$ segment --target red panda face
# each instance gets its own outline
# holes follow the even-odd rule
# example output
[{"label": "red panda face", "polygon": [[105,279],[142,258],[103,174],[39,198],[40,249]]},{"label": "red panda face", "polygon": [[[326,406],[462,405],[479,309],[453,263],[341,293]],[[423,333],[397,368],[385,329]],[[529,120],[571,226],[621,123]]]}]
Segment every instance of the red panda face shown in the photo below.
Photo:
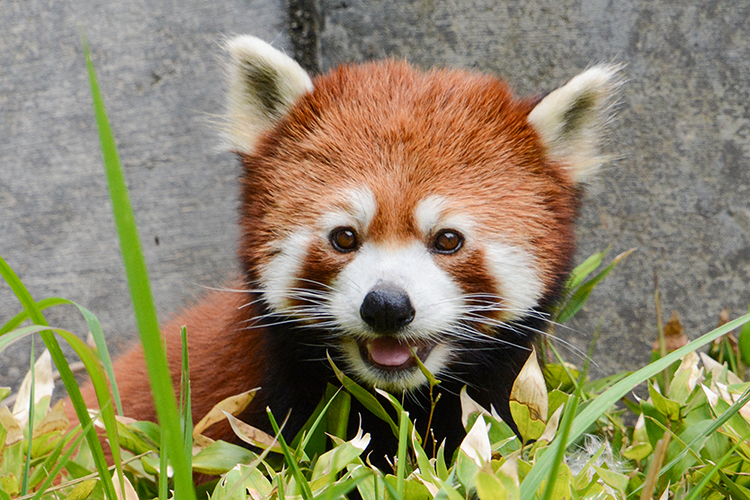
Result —
[{"label": "red panda face", "polygon": [[243,159],[243,223],[240,255],[267,308],[269,322],[290,322],[310,327],[323,343],[342,358],[350,375],[367,384],[393,391],[409,390],[426,383],[414,357],[439,377],[461,362],[465,341],[514,342],[503,333],[527,316],[534,315],[559,292],[573,253],[573,226],[579,199],[578,181],[596,165],[594,128],[612,84],[613,68],[601,68],[581,81],[570,83],[539,102],[516,99],[504,83],[492,77],[459,71],[421,72],[403,63],[388,62],[343,67],[313,82],[284,56],[258,41],[247,37],[230,42],[234,63],[230,139]]}]

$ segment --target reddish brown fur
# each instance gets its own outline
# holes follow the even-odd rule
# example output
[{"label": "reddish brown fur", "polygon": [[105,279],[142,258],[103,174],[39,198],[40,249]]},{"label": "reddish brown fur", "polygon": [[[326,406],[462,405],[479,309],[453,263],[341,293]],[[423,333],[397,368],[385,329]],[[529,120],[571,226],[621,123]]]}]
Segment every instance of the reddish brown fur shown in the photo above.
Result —
[{"label": "reddish brown fur", "polygon": [[[166,340],[169,365],[174,385],[179,388],[181,364],[181,347],[180,330],[182,325],[187,325],[189,356],[191,373],[192,409],[196,422],[221,400],[258,386],[262,372],[261,359],[248,354],[262,350],[262,339],[257,330],[246,330],[245,308],[239,308],[249,301],[247,294],[230,291],[211,291],[201,302],[165,324],[161,330]],[[122,399],[124,415],[139,420],[156,421],[156,414],[144,361],[143,351],[139,346],[118,358],[114,366],[115,376]],[[207,437],[232,441],[233,435],[228,425],[216,425],[206,432]],[[97,407],[96,398],[92,385],[88,384],[81,389],[84,399],[90,407]],[[69,400],[65,405],[69,420],[78,421]],[[233,284],[235,290],[239,284]]]},{"label": "reddish brown fur", "polygon": [[273,243],[296,227],[313,227],[321,213],[326,211],[349,190],[365,186],[374,192],[379,210],[368,231],[369,241],[407,242],[418,234],[413,218],[414,208],[428,195],[441,195],[451,199],[451,209],[471,215],[483,237],[494,235],[535,255],[539,272],[548,293],[565,269],[572,251],[572,229],[578,206],[578,190],[559,165],[548,163],[537,135],[526,119],[535,102],[515,99],[506,84],[493,77],[461,71],[437,71],[422,73],[404,63],[390,61],[357,66],[345,66],[315,81],[315,91],[303,97],[287,118],[260,142],[255,154],[244,157],[242,240],[240,255],[249,274],[257,278],[257,266],[268,263]]},{"label": "reddish brown fur", "polygon": [[[378,210],[367,234],[372,241],[407,242],[420,237],[413,215],[415,206],[431,194],[451,199],[450,210],[471,215],[481,237],[493,235],[532,254],[547,295],[566,271],[573,248],[573,223],[578,207],[579,191],[560,165],[547,162],[538,136],[526,119],[535,102],[514,98],[506,84],[495,78],[462,71],[420,72],[401,62],[383,62],[357,66],[346,66],[315,80],[315,90],[302,98],[285,118],[262,138],[253,153],[242,157],[245,173],[242,181],[239,256],[248,280],[254,280],[278,250],[275,244],[297,227],[313,227],[322,213],[345,201],[347,191],[365,186],[375,194]],[[199,420],[213,405],[224,398],[257,386],[263,377],[264,366],[278,361],[264,358],[263,331],[243,329],[252,316],[251,308],[239,308],[253,298],[241,293],[211,292],[198,304],[164,326],[173,380],[179,382],[179,327],[186,323],[189,339],[194,419]],[[127,416],[152,420],[156,419],[140,347],[118,359],[115,369]],[[466,292],[485,291],[489,281],[478,250],[469,248],[448,258],[436,257],[437,262],[460,280]],[[314,243],[305,268],[316,272],[304,278],[325,282],[349,256],[342,254],[331,256],[320,242]],[[212,438],[231,438],[227,425],[209,433]],[[93,404],[93,392],[90,386],[84,389],[86,400]]]}]

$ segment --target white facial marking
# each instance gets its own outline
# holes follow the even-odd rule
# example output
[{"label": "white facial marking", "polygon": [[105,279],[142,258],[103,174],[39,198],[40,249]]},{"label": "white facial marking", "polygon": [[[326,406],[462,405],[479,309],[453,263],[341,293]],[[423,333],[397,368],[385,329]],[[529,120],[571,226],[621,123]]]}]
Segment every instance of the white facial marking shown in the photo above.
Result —
[{"label": "white facial marking", "polygon": [[268,265],[261,269],[260,278],[264,292],[264,298],[274,311],[281,311],[291,306],[290,299],[308,249],[314,234],[308,230],[298,230],[277,243],[277,249],[279,253],[274,256]]},{"label": "white facial marking", "polygon": [[346,266],[335,280],[333,285],[337,290],[330,302],[331,311],[337,322],[344,330],[360,337],[374,337],[369,327],[360,316],[360,307],[366,295],[378,283],[385,282],[399,287],[407,293],[416,313],[414,319],[405,330],[404,337],[426,338],[453,325],[463,303],[462,292],[449,275],[436,265],[431,255],[421,243],[415,243],[405,247],[395,248],[369,243],[365,243],[359,250],[354,260]]},{"label": "white facial marking", "polygon": [[422,234],[426,235],[431,233],[434,228],[439,224],[441,215],[447,206],[447,201],[443,196],[433,195],[426,198],[419,203],[415,210],[415,218],[418,226]]},{"label": "white facial marking", "polygon": [[418,227],[423,235],[427,236],[435,233],[442,229],[454,229],[460,231],[465,237],[470,237],[473,227],[473,223],[468,217],[458,214],[454,214],[446,213],[450,203],[447,198],[437,195],[433,195],[426,198],[419,203],[415,210],[415,217]]},{"label": "white facial marking", "polygon": [[344,207],[325,214],[321,221],[321,228],[325,238],[327,239],[329,233],[337,227],[348,226],[355,228],[360,234],[364,234],[375,216],[377,209],[377,204],[373,193],[368,188],[359,188],[349,192],[347,198],[347,205]]},{"label": "white facial marking", "polygon": [[[464,305],[462,292],[449,275],[436,265],[432,257],[423,244],[414,242],[411,246],[395,247],[366,243],[360,248],[355,259],[345,267],[333,283],[336,292],[332,294],[329,305],[331,314],[341,329],[348,335],[342,340],[343,351],[352,371],[364,382],[389,390],[402,390],[416,387],[427,381],[417,368],[399,372],[392,377],[385,377],[362,359],[358,342],[365,342],[377,337],[360,315],[360,308],[365,297],[374,286],[383,282],[399,287],[407,293],[415,311],[414,320],[399,333],[401,337],[411,342],[434,344],[443,340],[439,334],[454,327]],[[423,362],[432,373],[437,375],[445,368],[450,356],[450,351],[447,345],[437,344]]]},{"label": "white facial marking", "polygon": [[525,312],[535,307],[542,296],[543,290],[543,285],[534,266],[534,259],[532,255],[514,246],[498,242],[490,242],[485,247],[485,252],[489,268],[499,285],[500,293],[504,300],[504,306],[511,315],[506,319],[516,319],[523,316]]}]

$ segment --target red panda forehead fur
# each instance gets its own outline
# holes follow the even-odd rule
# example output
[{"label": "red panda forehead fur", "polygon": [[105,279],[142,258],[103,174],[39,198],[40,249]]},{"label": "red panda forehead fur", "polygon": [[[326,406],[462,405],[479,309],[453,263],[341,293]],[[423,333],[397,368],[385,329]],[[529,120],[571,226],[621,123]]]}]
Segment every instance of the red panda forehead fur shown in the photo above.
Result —
[{"label": "red panda forehead fur", "polygon": [[323,214],[346,202],[351,191],[363,188],[373,193],[377,209],[367,231],[367,241],[397,245],[424,238],[417,226],[414,213],[419,203],[432,195],[448,199],[448,213],[469,216],[479,240],[498,240],[530,252],[546,289],[554,286],[559,275],[566,271],[573,248],[573,224],[578,208],[579,190],[559,166],[547,160],[536,132],[526,120],[536,101],[516,98],[505,83],[495,77],[459,70],[435,70],[424,73],[403,62],[385,61],[360,65],[344,66],[314,80],[314,90],[302,97],[285,118],[261,140],[253,154],[244,156],[243,209],[247,214],[240,251],[246,266],[253,268],[268,261],[273,242],[294,229],[313,228]]}]

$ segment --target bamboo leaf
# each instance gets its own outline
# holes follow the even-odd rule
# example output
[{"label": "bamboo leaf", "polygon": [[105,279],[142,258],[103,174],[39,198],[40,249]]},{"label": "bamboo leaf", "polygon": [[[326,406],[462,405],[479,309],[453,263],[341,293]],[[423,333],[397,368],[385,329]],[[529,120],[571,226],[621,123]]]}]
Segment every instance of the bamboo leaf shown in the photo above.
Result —
[{"label": "bamboo leaf", "polygon": [[[727,333],[750,321],[750,313],[715,329],[681,348],[637,371],[615,384],[582,410],[575,419],[571,428],[570,433],[564,444],[565,448],[574,441],[603,413],[617,401],[639,384],[660,372],[687,354],[709,343]],[[529,472],[521,486],[521,500],[532,500],[541,483],[548,475],[558,449],[563,446],[559,437],[551,444],[550,448],[537,461]]]}]

